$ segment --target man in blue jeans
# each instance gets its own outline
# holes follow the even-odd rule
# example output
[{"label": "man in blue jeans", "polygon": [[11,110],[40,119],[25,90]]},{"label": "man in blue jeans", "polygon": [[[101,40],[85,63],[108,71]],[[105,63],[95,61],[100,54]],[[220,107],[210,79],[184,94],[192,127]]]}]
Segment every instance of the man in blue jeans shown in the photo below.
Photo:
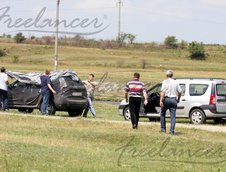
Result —
[{"label": "man in blue jeans", "polygon": [[83,81],[84,84],[86,88],[87,92],[88,101],[88,105],[84,112],[83,117],[87,117],[88,111],[90,110],[94,118],[96,117],[96,113],[92,103],[94,98],[94,93],[96,85],[97,87],[97,82],[94,81],[94,74],[89,74],[89,77],[87,81]]},{"label": "man in blue jeans", "polygon": [[45,73],[40,77],[41,81],[41,89],[42,97],[41,112],[44,115],[48,115],[47,108],[48,105],[49,103],[51,91],[54,94],[56,94],[55,90],[53,89],[51,85],[51,81],[49,77],[50,72],[48,71],[50,70],[45,70]]},{"label": "man in blue jeans", "polygon": [[161,132],[166,132],[166,123],[165,118],[166,112],[169,108],[170,112],[171,122],[170,130],[170,134],[173,135],[174,135],[175,131],[176,119],[176,115],[177,103],[179,103],[181,96],[182,89],[181,88],[177,81],[173,79],[173,72],[170,70],[169,69],[166,73],[167,79],[163,81],[161,90],[160,99],[161,115],[160,113],[161,128]]},{"label": "man in blue jeans", "polygon": [[0,109],[5,110],[3,111],[8,111],[8,86],[9,84],[8,79],[8,75],[5,73],[6,71],[5,67],[3,67],[1,68],[0,77]]}]

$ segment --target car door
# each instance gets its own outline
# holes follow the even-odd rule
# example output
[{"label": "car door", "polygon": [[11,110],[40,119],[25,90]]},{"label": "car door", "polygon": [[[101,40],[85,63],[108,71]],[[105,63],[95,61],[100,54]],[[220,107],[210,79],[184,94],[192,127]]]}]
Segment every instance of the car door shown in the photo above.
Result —
[{"label": "car door", "polygon": [[144,106],[144,108],[145,113],[159,113],[160,109],[159,101],[160,99],[160,94],[161,86],[162,84],[160,83],[158,84],[157,84],[150,89],[148,91],[148,104],[145,106],[142,105],[142,106],[141,110]]},{"label": "car door", "polygon": [[222,82],[223,83],[216,84],[216,107],[217,113],[226,113],[226,83]]},{"label": "car door", "polygon": [[184,83],[179,83],[180,86],[182,90],[181,98],[180,101],[177,106],[177,115],[178,117],[182,117],[187,116],[186,113],[186,104],[189,98],[189,92],[188,94],[189,90],[187,89],[187,85]]},{"label": "car door", "polygon": [[24,105],[27,107],[38,107],[39,102],[41,98],[41,95],[40,86],[31,84],[26,84],[25,89],[24,101]]},{"label": "car door", "polygon": [[8,93],[9,106],[10,108],[22,106],[24,105],[24,100],[25,92],[26,84],[22,83],[18,81],[17,81],[13,83],[9,86]]},{"label": "car door", "polygon": [[188,84],[187,83],[184,96],[181,97],[181,100],[179,104],[178,103],[177,116],[180,117],[189,117],[189,113],[191,109],[191,108],[196,107],[200,107],[198,106],[205,105],[206,103],[206,96],[207,94],[210,90],[211,89],[209,84],[204,82],[200,83],[201,82],[193,82]]}]

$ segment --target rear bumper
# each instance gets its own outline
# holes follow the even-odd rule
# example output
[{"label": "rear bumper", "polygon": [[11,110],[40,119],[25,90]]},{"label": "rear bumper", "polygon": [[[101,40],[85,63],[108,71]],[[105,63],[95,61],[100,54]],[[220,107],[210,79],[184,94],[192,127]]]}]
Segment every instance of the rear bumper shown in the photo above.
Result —
[{"label": "rear bumper", "polygon": [[65,111],[77,109],[85,109],[88,105],[88,100],[84,98],[84,99],[79,98],[75,99],[63,98],[65,99],[60,98],[62,99],[57,100],[59,99],[54,99],[55,107],[56,105],[57,110]]},{"label": "rear bumper", "polygon": [[226,113],[218,113],[216,109],[216,106],[214,105],[205,105],[201,106],[201,107],[205,113],[207,118],[219,118],[226,117]]}]

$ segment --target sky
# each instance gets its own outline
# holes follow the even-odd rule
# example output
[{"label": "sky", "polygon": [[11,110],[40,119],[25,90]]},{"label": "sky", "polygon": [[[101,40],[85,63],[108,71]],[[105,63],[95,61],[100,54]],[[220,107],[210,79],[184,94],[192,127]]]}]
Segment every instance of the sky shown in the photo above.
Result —
[{"label": "sky", "polygon": [[[203,42],[207,44],[226,44],[226,0],[122,0],[123,4],[121,14],[121,31],[125,33],[130,33],[136,36],[136,42],[155,42],[162,43],[167,36],[174,36],[179,40]],[[118,9],[117,4],[118,0],[60,0],[60,21],[64,21],[59,28],[61,36],[74,36],[79,33],[87,38],[104,39],[115,39],[118,32]],[[54,25],[48,25],[50,21],[55,21],[56,17],[56,4],[57,0],[40,0],[36,1],[26,0],[1,0],[0,9],[0,35],[4,33],[13,35],[19,31],[28,36],[34,35],[41,36],[53,35],[55,31]],[[39,15],[39,20],[37,19]]]}]

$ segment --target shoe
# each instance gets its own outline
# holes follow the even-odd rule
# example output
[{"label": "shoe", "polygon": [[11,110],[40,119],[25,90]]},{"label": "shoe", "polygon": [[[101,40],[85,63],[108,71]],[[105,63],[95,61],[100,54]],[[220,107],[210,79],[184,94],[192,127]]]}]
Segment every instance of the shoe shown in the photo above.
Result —
[{"label": "shoe", "polygon": [[176,134],[173,132],[168,133],[171,135],[172,135]]},{"label": "shoe", "polygon": [[166,130],[161,130],[160,133],[166,133]]},{"label": "shoe", "polygon": [[6,109],[3,111],[8,112],[9,112],[9,109]]},{"label": "shoe", "polygon": [[137,125],[133,125],[132,129],[133,128],[134,129],[138,129],[138,126]]}]

